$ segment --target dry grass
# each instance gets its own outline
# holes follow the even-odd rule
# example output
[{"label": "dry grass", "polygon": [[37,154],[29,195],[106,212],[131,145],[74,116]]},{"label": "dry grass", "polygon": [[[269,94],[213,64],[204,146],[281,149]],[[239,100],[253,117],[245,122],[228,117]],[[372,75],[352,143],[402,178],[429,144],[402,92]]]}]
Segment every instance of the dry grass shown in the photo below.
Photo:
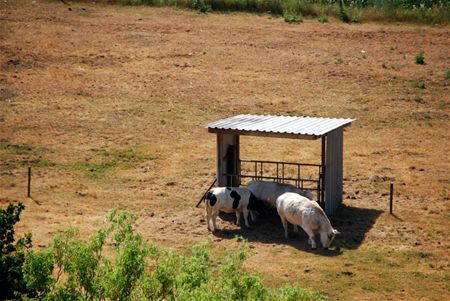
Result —
[{"label": "dry grass", "polygon": [[[89,4],[65,5],[56,2],[0,2],[0,201],[3,207],[8,201],[24,201],[27,207],[19,227],[21,232],[32,231],[36,248],[47,246],[58,229],[77,226],[85,233],[91,233],[94,223],[102,220],[105,212],[113,206],[132,209],[141,215],[137,228],[149,239],[161,245],[182,249],[212,236],[217,252],[233,248],[235,233],[248,238],[254,253],[247,264],[248,268],[259,270],[271,287],[291,281],[327,293],[333,299],[439,300],[449,292],[449,158],[449,82],[443,75],[448,69],[450,43],[449,28],[406,25],[346,25],[331,19],[326,25],[307,19],[300,25],[286,24],[282,19],[244,14],[200,14],[190,11],[156,8],[94,6]],[[227,218],[218,224],[226,230],[213,237],[206,229],[202,209],[192,208],[215,175],[215,137],[201,127],[207,123],[237,113],[278,114],[347,117],[358,119],[345,133],[345,207],[331,221],[343,233],[332,250],[312,252],[307,249],[304,233],[287,241],[282,238],[282,227],[275,215],[261,222],[254,231],[237,229]],[[318,142],[246,138],[242,141],[243,158],[318,162]],[[389,182],[395,182],[395,217],[386,213],[388,202],[387,189]],[[26,168],[33,165],[33,199],[26,199]],[[415,65],[413,56],[423,49],[427,65]],[[411,86],[413,80],[425,82],[426,90]],[[421,101],[414,101],[420,93]]]}]

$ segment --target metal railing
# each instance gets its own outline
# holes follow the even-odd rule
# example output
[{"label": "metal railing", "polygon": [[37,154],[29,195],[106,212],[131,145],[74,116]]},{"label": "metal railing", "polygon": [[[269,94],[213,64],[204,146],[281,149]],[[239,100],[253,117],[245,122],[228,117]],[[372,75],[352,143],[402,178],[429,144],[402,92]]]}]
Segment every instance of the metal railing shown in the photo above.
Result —
[{"label": "metal railing", "polygon": [[[322,195],[321,190],[323,187],[323,169],[321,164],[296,163],[292,162],[271,161],[257,160],[239,160],[240,168],[240,174],[231,174],[227,173],[222,175],[229,177],[230,184],[233,178],[237,178],[239,183],[242,183],[242,179],[259,180],[267,180],[291,184],[301,189],[308,189],[317,193],[316,197],[318,202],[321,202],[321,197]],[[318,168],[317,170],[309,173],[311,177],[302,177],[304,168],[310,169],[309,170]],[[243,170],[243,165],[252,165],[252,171],[250,171],[248,167]]]}]

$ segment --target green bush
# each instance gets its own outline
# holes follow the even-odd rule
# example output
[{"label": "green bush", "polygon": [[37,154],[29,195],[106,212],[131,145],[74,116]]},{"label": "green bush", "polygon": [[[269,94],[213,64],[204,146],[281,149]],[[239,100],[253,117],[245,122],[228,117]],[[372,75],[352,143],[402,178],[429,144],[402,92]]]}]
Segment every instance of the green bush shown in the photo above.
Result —
[{"label": "green bush", "polygon": [[344,6],[344,2],[343,0],[339,0],[339,17],[342,21],[346,23],[350,23],[350,18]]},{"label": "green bush", "polygon": [[298,23],[303,22],[303,18],[301,14],[298,13],[286,12],[284,14],[283,12],[283,17],[285,21],[285,22],[292,23]]},{"label": "green bush", "polygon": [[320,23],[327,23],[328,21],[328,15],[324,14],[320,14],[318,20]]},{"label": "green bush", "polygon": [[450,69],[447,69],[445,73],[445,79],[450,80]]},{"label": "green bush", "polygon": [[420,81],[415,80],[413,81],[412,82],[412,86],[413,88],[426,89],[426,86],[424,82],[419,80]]},{"label": "green bush", "polygon": [[361,16],[355,13],[352,15],[351,22],[352,23],[361,23]]},{"label": "green bush", "polygon": [[142,5],[143,3],[143,1],[141,0],[118,0],[121,5],[129,5],[133,6]]},{"label": "green bush", "polygon": [[415,101],[415,102],[423,104],[424,102],[423,97],[422,99],[421,95],[416,95],[414,99]]},{"label": "green bush", "polygon": [[48,251],[39,252],[29,251],[26,256],[26,260],[23,266],[24,279],[28,290],[33,292],[38,298],[47,294],[54,284],[54,280],[51,276],[54,267],[53,256],[52,252]]},{"label": "green bush", "polygon": [[[327,300],[324,295],[293,286],[285,286],[278,290],[270,290],[265,287],[259,275],[250,273],[243,268],[248,249],[247,242],[240,238],[241,248],[235,253],[229,253],[224,264],[213,264],[209,254],[210,248],[209,243],[197,244],[186,254],[167,249],[162,249],[145,242],[141,236],[132,229],[137,216],[131,213],[112,210],[107,215],[108,223],[89,239],[83,240],[75,229],[70,229],[56,236],[52,247],[47,250],[39,252],[28,252],[23,267],[23,280],[29,292],[27,296],[42,300],[199,300],[218,300]],[[104,255],[106,249],[109,256]]]},{"label": "green bush", "polygon": [[285,21],[285,22],[292,23],[296,23],[301,22],[303,21],[303,17],[299,6],[297,2],[289,1],[285,1],[287,2],[284,2],[282,7],[283,13],[283,17]]},{"label": "green bush", "polygon": [[424,53],[425,52],[421,51],[420,52],[416,54],[415,59],[415,64],[425,65],[423,64],[425,64]]},{"label": "green bush", "polygon": [[15,235],[14,226],[20,219],[20,215],[25,206],[19,202],[18,206],[10,203],[6,209],[0,209],[0,300],[11,299],[15,298],[18,295],[31,293],[27,288],[22,269],[25,261],[25,253],[32,247],[31,234],[28,234],[24,237],[16,241],[15,240],[14,233]]}]

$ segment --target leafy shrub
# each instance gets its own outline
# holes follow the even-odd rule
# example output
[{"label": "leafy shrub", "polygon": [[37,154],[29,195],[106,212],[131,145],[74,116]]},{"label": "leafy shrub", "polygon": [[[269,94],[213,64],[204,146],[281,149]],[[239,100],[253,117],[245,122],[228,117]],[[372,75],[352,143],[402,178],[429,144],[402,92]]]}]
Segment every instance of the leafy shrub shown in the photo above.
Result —
[{"label": "leafy shrub", "polygon": [[47,294],[53,285],[54,284],[54,280],[51,276],[54,267],[53,262],[53,256],[52,252],[48,251],[39,252],[29,251],[26,256],[26,260],[23,266],[24,280],[28,290],[33,291],[38,298]]},{"label": "leafy shrub", "polygon": [[299,7],[298,3],[292,1],[288,1],[283,4],[283,9],[282,7],[283,13],[283,17],[285,21],[286,22],[291,23],[295,23],[302,22],[303,20],[302,14]]},{"label": "leafy shrub", "polygon": [[122,5],[129,5],[133,6],[142,5],[143,3],[143,1],[141,0],[119,0],[119,3]]},{"label": "leafy shrub", "polygon": [[[146,243],[141,236],[132,229],[137,216],[131,213],[112,210],[107,215],[108,224],[87,240],[80,239],[77,231],[73,229],[63,232],[55,237],[53,245],[50,249],[42,252],[28,252],[23,269],[24,280],[28,289],[40,300],[218,300],[327,300],[324,295],[296,287],[286,286],[278,290],[268,290],[258,275],[247,272],[243,267],[247,254],[247,242],[240,238],[241,248],[235,253],[228,253],[226,263],[218,266],[212,263],[209,253],[209,243],[195,244],[189,253],[185,254],[168,249],[162,249]],[[102,255],[107,248],[109,256]]]},{"label": "leafy shrub", "polygon": [[355,14],[352,15],[351,22],[354,23],[361,23],[361,17],[360,15],[355,13]]},{"label": "leafy shrub", "polygon": [[207,13],[211,11],[212,11],[211,5],[207,4],[206,4],[204,0],[193,0],[192,3],[192,8],[196,10],[201,13]]},{"label": "leafy shrub", "polygon": [[327,23],[328,21],[328,15],[324,14],[320,14],[318,20],[320,23]]},{"label": "leafy shrub", "polygon": [[422,96],[418,95],[417,94],[414,98],[414,101],[418,103],[424,103]]},{"label": "leafy shrub", "polygon": [[346,23],[350,23],[350,18],[344,6],[343,0],[339,0],[339,17],[341,20],[342,21]]},{"label": "leafy shrub", "polygon": [[424,102],[423,98],[419,95],[416,95],[414,99],[415,102],[423,104]]},{"label": "leafy shrub", "polygon": [[424,82],[419,80],[420,81],[414,80],[412,83],[412,87],[421,89],[425,89],[426,87],[425,83]]},{"label": "leafy shrub", "polygon": [[292,23],[296,23],[303,22],[303,18],[301,14],[300,13],[290,12],[285,12],[284,14],[283,12],[283,17],[285,21],[285,22]]},{"label": "leafy shrub", "polygon": [[420,52],[416,54],[415,59],[415,63],[418,64],[423,65],[425,64],[424,53],[425,52],[421,51]]},{"label": "leafy shrub", "polygon": [[343,63],[343,62],[342,58],[338,57],[339,58],[336,58],[334,62],[335,62],[335,64],[339,65]]},{"label": "leafy shrub", "polygon": [[11,299],[21,294],[28,294],[29,292],[27,288],[25,279],[22,271],[22,267],[25,261],[25,257],[26,251],[32,247],[31,234],[27,234],[26,236],[15,241],[14,233],[14,226],[20,219],[20,215],[25,206],[19,202],[18,206],[10,203],[6,209],[0,209],[0,300]]},{"label": "leafy shrub", "polygon": [[445,75],[445,79],[450,80],[450,69],[447,69]]}]

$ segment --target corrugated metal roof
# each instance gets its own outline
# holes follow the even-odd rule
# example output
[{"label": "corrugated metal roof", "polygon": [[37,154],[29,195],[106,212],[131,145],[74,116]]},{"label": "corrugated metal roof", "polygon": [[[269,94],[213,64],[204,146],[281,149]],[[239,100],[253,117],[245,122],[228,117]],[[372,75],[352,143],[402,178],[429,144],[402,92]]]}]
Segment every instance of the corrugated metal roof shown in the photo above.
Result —
[{"label": "corrugated metal roof", "polygon": [[321,118],[317,117],[295,116],[252,115],[243,114],[209,123],[206,127],[211,132],[231,132],[235,134],[246,135],[252,135],[289,137],[296,138],[315,139],[325,135],[330,132],[338,128],[350,125],[355,119]]}]

